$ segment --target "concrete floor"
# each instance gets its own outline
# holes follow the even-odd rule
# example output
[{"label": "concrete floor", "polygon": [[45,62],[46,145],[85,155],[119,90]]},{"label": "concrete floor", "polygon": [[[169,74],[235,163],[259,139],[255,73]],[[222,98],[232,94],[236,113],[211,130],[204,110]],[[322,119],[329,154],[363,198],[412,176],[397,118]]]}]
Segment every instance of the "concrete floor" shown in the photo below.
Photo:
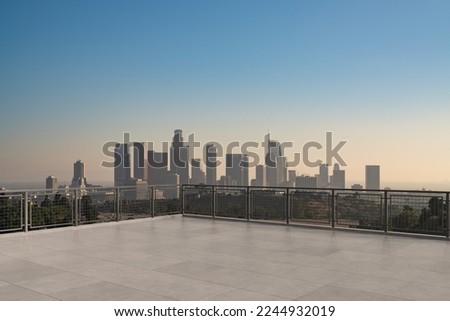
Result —
[{"label": "concrete floor", "polygon": [[231,221],[221,221],[177,216],[38,231],[0,235],[0,300],[450,300],[450,241],[438,240],[280,226]]}]

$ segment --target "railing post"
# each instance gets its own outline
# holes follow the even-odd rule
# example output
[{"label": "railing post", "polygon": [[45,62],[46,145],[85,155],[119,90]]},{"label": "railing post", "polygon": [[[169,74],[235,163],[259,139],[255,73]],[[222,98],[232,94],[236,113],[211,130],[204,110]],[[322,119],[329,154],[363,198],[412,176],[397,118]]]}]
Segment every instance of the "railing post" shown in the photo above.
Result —
[{"label": "railing post", "polygon": [[79,213],[78,191],[76,188],[74,191],[74,225],[77,226],[78,226],[79,222]]},{"label": "railing post", "polygon": [[446,194],[446,214],[445,212],[446,218],[446,229],[445,234],[448,239],[450,236],[450,208],[449,204],[450,200],[450,194],[448,191]]},{"label": "railing post", "polygon": [[185,187],[183,184],[181,187],[181,199],[182,205],[181,203],[182,211],[182,215],[186,214],[185,213]]},{"label": "railing post", "polygon": [[155,216],[155,203],[156,199],[155,195],[156,195],[155,187],[151,187],[150,190],[151,206],[151,217],[154,218]]},{"label": "railing post", "polygon": [[286,220],[286,224],[290,224],[290,192],[288,186],[286,189]]},{"label": "railing post", "polygon": [[331,218],[332,228],[335,228],[335,191],[333,188],[331,191]]},{"label": "railing post", "polygon": [[115,190],[116,198],[116,220],[117,222],[120,221],[120,188],[117,187]]},{"label": "railing post", "polygon": [[246,188],[246,217],[247,221],[250,221],[250,213],[251,209],[250,206],[250,188],[248,185]]},{"label": "railing post", "polygon": [[28,232],[28,192],[25,192],[24,195],[24,204],[25,202],[24,210],[24,214],[23,212],[24,218],[24,232]]},{"label": "railing post", "polygon": [[216,191],[215,186],[212,186],[212,205],[211,203],[212,209],[212,217],[215,218],[216,214]]},{"label": "railing post", "polygon": [[386,189],[384,192],[384,232],[387,233],[389,229],[388,214],[388,192]]}]

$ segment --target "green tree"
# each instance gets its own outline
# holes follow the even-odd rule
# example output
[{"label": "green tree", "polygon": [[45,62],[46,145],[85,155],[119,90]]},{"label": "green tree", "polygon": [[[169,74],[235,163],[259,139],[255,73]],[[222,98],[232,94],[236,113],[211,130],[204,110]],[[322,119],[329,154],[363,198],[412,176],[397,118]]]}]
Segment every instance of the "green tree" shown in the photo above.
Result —
[{"label": "green tree", "polygon": [[3,193],[0,193],[0,230],[16,229],[21,227],[21,209],[20,211],[21,206],[20,204],[21,200],[17,199],[18,200],[13,200],[12,198],[8,197]]},{"label": "green tree", "polygon": [[443,228],[444,206],[443,199],[438,197],[432,197],[428,203],[428,208],[423,208],[420,214],[418,227],[420,230],[441,232]]},{"label": "green tree", "polygon": [[418,216],[415,214],[414,210],[411,206],[407,205],[404,205],[403,208],[402,212],[398,215],[393,217],[392,220],[393,229],[406,229],[411,230],[416,229],[418,224],[419,220]]},{"label": "green tree", "polygon": [[84,217],[86,221],[94,221],[98,220],[98,212],[95,206],[92,201],[91,197],[87,195],[84,195],[83,197],[82,195],[80,207],[82,217]]}]

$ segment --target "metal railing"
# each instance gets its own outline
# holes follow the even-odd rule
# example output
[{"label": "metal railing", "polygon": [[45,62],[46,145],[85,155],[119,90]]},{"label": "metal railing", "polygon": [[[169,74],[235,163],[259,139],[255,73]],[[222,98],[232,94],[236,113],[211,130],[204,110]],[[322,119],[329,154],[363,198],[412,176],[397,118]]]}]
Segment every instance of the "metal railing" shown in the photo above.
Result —
[{"label": "metal railing", "polygon": [[323,188],[265,187],[194,185],[183,185],[181,193],[183,206],[182,211],[184,215],[278,223],[294,225],[306,225],[325,226],[336,228],[383,231],[387,233],[410,233],[443,236],[449,238],[450,206],[450,192],[434,191],[388,190],[362,190]]},{"label": "metal railing", "polygon": [[171,185],[163,185],[159,186],[140,186],[105,188],[69,188],[53,190],[0,190],[0,232],[26,231],[30,230],[106,222],[125,220],[174,214],[180,214],[182,210],[181,191],[181,186]]},{"label": "metal railing", "polygon": [[376,190],[360,190],[321,188],[266,187],[191,185],[177,186],[173,185],[149,186],[144,185],[131,187],[62,189],[54,190],[30,190],[0,191],[0,232],[26,231],[30,230],[125,220],[183,213],[185,215],[297,225],[322,226],[336,228],[383,231],[387,233],[410,233],[443,236],[449,238],[450,206],[450,192],[442,191]]}]

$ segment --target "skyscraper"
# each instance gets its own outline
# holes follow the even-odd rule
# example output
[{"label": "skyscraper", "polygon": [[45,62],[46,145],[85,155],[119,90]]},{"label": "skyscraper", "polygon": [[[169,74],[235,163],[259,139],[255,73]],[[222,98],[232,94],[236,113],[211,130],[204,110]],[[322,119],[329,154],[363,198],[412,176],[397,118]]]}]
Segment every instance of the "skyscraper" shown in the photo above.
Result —
[{"label": "skyscraper", "polygon": [[246,186],[248,185],[248,176],[249,178],[248,169],[248,160],[247,155],[237,154],[226,154],[226,176],[230,178],[231,182],[231,185]]},{"label": "skyscraper", "polygon": [[296,179],[296,171],[294,170],[289,170],[288,173],[288,180],[290,184],[289,185],[293,187],[294,185],[295,187]]},{"label": "skyscraper", "polygon": [[336,188],[345,188],[345,170],[341,170],[338,163],[337,162],[334,166],[333,170],[333,174],[330,179],[330,183],[331,187]]},{"label": "skyscraper", "polygon": [[365,170],[365,188],[368,189],[380,189],[380,166],[378,165],[366,165]]},{"label": "skyscraper", "polygon": [[205,184],[206,178],[205,173],[201,168],[201,163],[200,159],[193,159],[192,164],[192,175],[190,182],[192,184]]},{"label": "skyscraper", "polygon": [[279,184],[278,173],[282,170],[277,169],[277,158],[282,156],[280,144],[278,141],[274,141],[269,139],[267,143],[267,147],[268,153],[265,155],[266,173],[267,186],[276,186]]},{"label": "skyscraper", "polygon": [[286,185],[287,179],[287,172],[286,161],[287,161],[285,156],[280,156],[276,157],[276,166],[277,186]]},{"label": "skyscraper", "polygon": [[178,129],[174,131],[174,135],[171,148],[170,173],[179,175],[179,184],[189,184],[189,148],[185,145],[183,141],[182,130]]},{"label": "skyscraper", "polygon": [[133,177],[137,179],[146,180],[147,178],[146,172],[147,168],[146,163],[145,165],[146,148],[145,144],[142,142],[134,142],[132,147],[133,153]]},{"label": "skyscraper", "polygon": [[263,165],[257,165],[256,168],[256,172],[255,185],[258,186],[266,186],[266,173],[265,169]]},{"label": "skyscraper", "polygon": [[78,161],[74,163],[74,173],[71,185],[72,188],[77,188],[86,187],[87,183],[87,181],[85,175],[85,164],[80,160],[78,160]]},{"label": "skyscraper", "polygon": [[169,180],[168,161],[168,152],[156,152],[152,150],[148,150],[148,162],[147,177],[147,181],[148,185],[160,185],[169,184]]},{"label": "skyscraper", "polygon": [[217,182],[217,150],[215,146],[211,144],[207,145],[206,146],[205,156],[206,172],[206,184],[211,185],[215,185]]},{"label": "skyscraper", "polygon": [[114,179],[114,186],[126,186],[130,184],[131,178],[130,157],[128,144],[116,144],[114,152],[115,156]]},{"label": "skyscraper", "polygon": [[243,156],[242,154],[242,163],[241,161],[242,169],[242,185],[244,186],[248,186],[249,184],[249,162],[248,157],[245,153]]},{"label": "skyscraper", "polygon": [[329,173],[328,166],[330,165],[322,163],[319,168],[319,173],[317,177],[317,187],[321,188],[325,188],[329,186]]},{"label": "skyscraper", "polygon": [[48,176],[46,179],[46,189],[53,190],[51,191],[56,191],[58,187],[57,184],[57,178],[54,176]]},{"label": "skyscraper", "polygon": [[163,194],[166,199],[177,199],[179,198],[180,188],[177,186],[181,183],[179,183],[179,175],[177,174],[171,174],[169,173],[167,177],[167,182],[170,186],[167,187],[163,189]]}]

